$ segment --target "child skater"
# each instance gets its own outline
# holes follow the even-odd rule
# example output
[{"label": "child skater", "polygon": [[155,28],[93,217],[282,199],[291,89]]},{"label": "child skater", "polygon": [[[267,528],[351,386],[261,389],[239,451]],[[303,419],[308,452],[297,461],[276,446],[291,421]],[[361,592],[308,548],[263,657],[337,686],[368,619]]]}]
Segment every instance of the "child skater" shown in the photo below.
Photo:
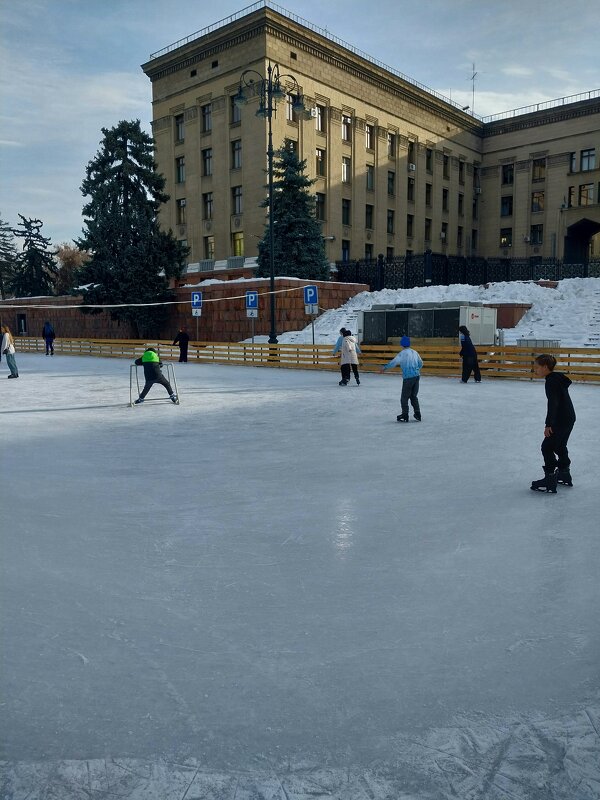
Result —
[{"label": "child skater", "polygon": [[176,404],[178,399],[166,377],[163,374],[161,369],[162,363],[155,348],[148,347],[140,358],[136,359],[134,363],[139,366],[144,366],[145,385],[137,400],[135,400],[135,404],[139,404],[143,403],[145,398],[153,384],[157,383],[164,386],[167,391],[172,402]]},{"label": "child skater", "polygon": [[410,340],[409,336],[402,336],[400,343],[403,349],[387,364],[380,369],[382,373],[396,366],[400,366],[403,376],[401,399],[401,414],[397,416],[397,422],[409,422],[409,399],[412,406],[415,420],[421,422],[420,404],[417,398],[419,389],[420,372],[423,362],[418,352],[410,347]]},{"label": "child skater", "polygon": [[530,488],[535,491],[556,493],[558,483],[568,486],[573,486],[570,471],[570,461],[567,446],[568,440],[576,419],[575,413],[569,393],[569,387],[572,382],[565,374],[554,371],[556,360],[552,355],[542,354],[535,359],[533,368],[536,377],[545,378],[545,390],[548,401],[543,440],[541,448],[544,459],[544,479],[533,481]]}]

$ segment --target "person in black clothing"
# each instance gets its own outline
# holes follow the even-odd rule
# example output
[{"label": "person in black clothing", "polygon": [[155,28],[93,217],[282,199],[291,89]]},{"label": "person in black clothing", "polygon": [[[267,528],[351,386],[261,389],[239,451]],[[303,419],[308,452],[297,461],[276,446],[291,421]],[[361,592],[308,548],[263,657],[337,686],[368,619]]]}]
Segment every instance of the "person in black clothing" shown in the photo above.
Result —
[{"label": "person in black clothing", "polygon": [[161,369],[162,363],[155,348],[148,347],[140,358],[136,359],[134,363],[138,366],[144,366],[145,385],[139,397],[134,404],[139,404],[143,403],[145,398],[153,384],[157,383],[164,386],[167,391],[172,402],[176,404],[178,401],[177,395],[173,392],[171,385],[167,379],[163,374]]},{"label": "person in black clothing", "polygon": [[180,328],[180,329],[173,342],[173,345],[178,344],[179,346],[180,352],[179,363],[187,363],[188,347],[189,342],[190,338],[187,332],[187,328],[184,326]]},{"label": "person in black clothing", "polygon": [[42,332],[42,337],[45,341],[46,351],[46,356],[50,355],[54,355],[54,348],[53,344],[55,337],[55,333],[52,325],[50,321],[46,320],[43,327]]},{"label": "person in black clothing", "polygon": [[474,373],[475,383],[481,382],[481,376],[478,361],[477,352],[471,340],[469,331],[467,327],[463,325],[459,327],[461,348],[459,355],[462,357],[462,382],[467,383],[472,372]]},{"label": "person in black clothing", "polygon": [[531,490],[555,493],[558,483],[568,486],[573,486],[570,471],[570,460],[567,447],[567,443],[576,419],[575,413],[569,393],[569,387],[572,382],[565,374],[554,371],[556,360],[552,355],[543,354],[535,359],[533,368],[536,377],[545,377],[545,390],[548,401],[543,440],[541,448],[544,459],[544,468],[545,477],[541,480],[532,482]]}]

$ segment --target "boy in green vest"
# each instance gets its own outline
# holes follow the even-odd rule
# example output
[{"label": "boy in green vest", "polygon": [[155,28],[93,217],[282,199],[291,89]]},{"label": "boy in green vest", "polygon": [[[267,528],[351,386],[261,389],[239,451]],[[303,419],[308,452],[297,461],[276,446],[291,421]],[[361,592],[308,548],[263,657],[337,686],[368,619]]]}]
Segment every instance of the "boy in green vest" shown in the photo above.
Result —
[{"label": "boy in green vest", "polygon": [[167,391],[172,402],[176,404],[178,399],[166,377],[163,374],[161,369],[162,363],[155,348],[148,347],[140,358],[136,359],[134,363],[139,366],[144,366],[145,385],[139,397],[134,404],[139,404],[143,403],[145,398],[153,384],[157,383],[164,386]]}]

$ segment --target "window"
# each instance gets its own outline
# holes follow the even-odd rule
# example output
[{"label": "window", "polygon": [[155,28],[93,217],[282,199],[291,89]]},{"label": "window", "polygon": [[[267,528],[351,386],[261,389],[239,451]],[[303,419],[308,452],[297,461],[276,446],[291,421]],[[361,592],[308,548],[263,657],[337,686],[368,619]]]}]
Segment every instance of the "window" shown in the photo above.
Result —
[{"label": "window", "polygon": [[430,148],[426,148],[426,168],[427,172],[432,173],[433,171],[433,150]]},{"label": "window", "polygon": [[447,180],[449,179],[449,166],[450,160],[448,155],[444,155],[443,158],[443,178]]},{"label": "window", "polygon": [[478,199],[476,196],[474,199],[473,197],[472,208],[472,219],[474,220],[478,220],[478,210],[479,206]]},{"label": "window", "polygon": [[374,165],[366,165],[366,187],[367,191],[374,191],[374,182],[375,172]]},{"label": "window", "polygon": [[235,102],[235,97],[231,95],[230,100],[230,124],[236,124],[241,122],[241,109]]},{"label": "window", "polygon": [[386,260],[389,261],[393,260],[394,256],[394,248],[392,247],[387,247],[386,250]]},{"label": "window", "polygon": [[373,260],[373,245],[372,243],[368,243],[366,244],[365,245],[365,260],[369,261]]},{"label": "window", "polygon": [[369,204],[365,205],[365,227],[368,229],[373,229],[373,216],[374,206]]},{"label": "window", "polygon": [[373,125],[367,124],[365,129],[366,149],[371,150],[375,150],[375,128]]},{"label": "window", "polygon": [[175,124],[175,136],[176,142],[183,142],[185,137],[184,130],[184,115],[180,114],[175,116],[174,120]]},{"label": "window", "polygon": [[204,258],[208,260],[214,260],[215,256],[215,244],[214,235],[204,237]]},{"label": "window", "polygon": [[459,171],[459,183],[460,185],[464,185],[465,181],[465,162],[461,160],[460,160],[458,165]]},{"label": "window", "polygon": [[242,165],[242,143],[240,139],[238,139],[231,142],[231,169],[240,169]]},{"label": "window", "polygon": [[397,138],[395,133],[388,132],[387,136],[388,148],[388,158],[395,158],[397,149]]},{"label": "window", "polygon": [[501,177],[502,185],[514,185],[514,164],[506,164],[502,166],[501,173]]},{"label": "window", "polygon": [[581,151],[581,171],[589,171],[595,169],[595,147],[590,149],[586,149]]},{"label": "window", "polygon": [[416,164],[416,143],[413,141],[408,141],[408,152],[407,157],[409,163]]},{"label": "window", "polygon": [[585,206],[592,205],[594,202],[594,186],[593,182],[588,184],[584,184],[579,186],[579,206]]},{"label": "window", "polygon": [[176,202],[176,214],[177,224],[182,225],[186,223],[186,199],[178,199]]},{"label": "window", "polygon": [[414,202],[415,198],[415,178],[408,178],[407,189],[407,202]]},{"label": "window", "polygon": [[500,230],[500,247],[506,248],[512,246],[512,228],[504,228]]},{"label": "window", "polygon": [[431,239],[431,235],[432,221],[429,217],[425,219],[424,233],[425,241],[430,241]]},{"label": "window", "polygon": [[463,232],[463,228],[462,226],[458,226],[457,231],[457,247],[458,249],[462,249],[463,245],[463,240],[464,236]]},{"label": "window", "polygon": [[176,183],[181,183],[185,182],[185,159],[183,156],[175,159],[175,163],[176,169],[175,168],[176,176]]},{"label": "window", "polygon": [[322,132],[326,131],[325,123],[326,117],[326,107],[320,105],[316,105],[316,109],[315,126],[317,131]]},{"label": "window", "polygon": [[577,153],[575,152],[571,152],[570,155],[570,172],[573,173],[577,171]]},{"label": "window", "polygon": [[530,228],[530,244],[537,246],[542,245],[543,241],[543,225],[532,225]]},{"label": "window", "polygon": [[212,176],[212,148],[207,148],[202,150],[202,172],[203,176]]},{"label": "window", "polygon": [[546,161],[545,157],[540,159],[534,159],[532,165],[532,182],[536,182],[545,180],[546,174]]},{"label": "window", "polygon": [[464,216],[464,194],[460,193],[458,195],[458,215],[460,216]]},{"label": "window", "polygon": [[319,177],[325,177],[326,173],[326,151],[320,148],[316,148],[316,175]]},{"label": "window", "polygon": [[427,183],[425,187],[425,203],[427,207],[431,207],[432,205],[432,184]]},{"label": "window", "polygon": [[569,186],[568,189],[568,194],[567,207],[570,208],[574,206],[575,204],[575,186]]},{"label": "window", "polygon": [[232,246],[233,256],[239,257],[244,255],[244,236],[243,232],[234,232],[232,235]]},{"label": "window", "polygon": [[294,106],[298,99],[297,95],[286,94],[286,118],[288,122],[298,123],[298,114],[294,107]]},{"label": "window", "polygon": [[350,241],[343,239],[341,243],[342,249],[342,261],[347,262],[350,260]]},{"label": "window", "polygon": [[388,195],[393,196],[395,195],[395,172],[391,171],[388,171],[387,176],[387,191]]},{"label": "window", "polygon": [[348,226],[351,224],[351,201],[348,199],[342,199],[342,224]]},{"label": "window", "polygon": [[210,103],[205,105],[201,106],[201,127],[202,133],[207,133],[212,131],[212,107]]},{"label": "window", "polygon": [[475,253],[477,249],[478,245],[478,233],[477,229],[472,229],[471,236],[471,253]]},{"label": "window", "polygon": [[352,121],[351,117],[347,115],[342,115],[342,140],[345,142],[351,142]]},{"label": "window", "polygon": [[391,209],[387,209],[387,234],[394,234],[395,230],[395,212]]},{"label": "window", "polygon": [[511,195],[509,196],[503,196],[501,199],[501,216],[505,217],[508,216],[512,216],[513,212],[513,196]]},{"label": "window", "polygon": [[410,214],[407,215],[406,234],[407,238],[412,238],[414,234],[414,215]]},{"label": "window", "polygon": [[442,210],[446,212],[449,210],[449,190],[445,188],[442,191]]},{"label": "window", "polygon": [[347,183],[345,184],[351,183],[351,159],[348,157],[342,157],[342,183]]},{"label": "window", "polygon": [[284,146],[287,150],[296,154],[298,153],[298,141],[286,138],[284,141]]},{"label": "window", "polygon": [[448,239],[448,223],[444,222],[443,222],[441,226],[441,232],[440,239],[442,240],[442,244],[446,246]]},{"label": "window", "polygon": [[315,213],[317,221],[325,221],[326,218],[325,211],[326,195],[323,193],[316,193],[315,206]]},{"label": "window", "polygon": [[202,203],[203,219],[208,220],[213,219],[213,192],[209,192],[202,195]]},{"label": "window", "polygon": [[231,188],[232,202],[232,212],[235,216],[243,213],[243,203],[242,186],[236,186]]},{"label": "window", "polygon": [[537,191],[532,193],[531,198],[531,212],[542,212],[544,209],[544,191]]}]

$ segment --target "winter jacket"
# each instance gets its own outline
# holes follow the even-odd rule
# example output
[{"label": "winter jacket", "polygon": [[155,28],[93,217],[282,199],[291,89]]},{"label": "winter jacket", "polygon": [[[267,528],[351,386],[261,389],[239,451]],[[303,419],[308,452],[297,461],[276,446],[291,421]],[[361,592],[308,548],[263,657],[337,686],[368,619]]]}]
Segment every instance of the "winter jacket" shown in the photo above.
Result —
[{"label": "winter jacket", "polygon": [[12,341],[12,337],[6,332],[2,337],[2,341],[0,347],[0,351],[4,356],[8,351],[8,354],[15,354],[16,350]]},{"label": "winter jacket", "polygon": [[358,356],[361,352],[356,339],[352,336],[345,336],[343,339],[341,349],[341,356],[340,363],[341,365],[348,364],[353,364],[358,365]]},{"label": "winter jacket", "polygon": [[423,363],[421,358],[417,351],[409,347],[402,350],[387,364],[382,368],[386,371],[396,366],[400,366],[404,378],[408,378],[419,377]]},{"label": "winter jacket", "polygon": [[344,336],[340,335],[337,340],[334,349],[331,356],[335,356],[341,349]]},{"label": "winter jacket", "polygon": [[157,353],[153,350],[146,350],[140,358],[136,359],[134,363],[139,366],[143,366],[145,379],[147,381],[154,381],[163,379],[163,374],[161,370],[162,364]]},{"label": "winter jacket", "polygon": [[462,357],[477,357],[477,352],[471,340],[470,336],[461,333],[460,336],[461,349],[459,355]]},{"label": "winter jacket", "polygon": [[190,337],[188,333],[184,331],[177,332],[177,334],[173,342],[173,345],[177,344],[181,347],[186,347],[190,341]]},{"label": "winter jacket", "polygon": [[559,372],[550,372],[545,379],[545,390],[548,401],[547,415],[545,425],[554,429],[573,425],[576,419],[574,408],[568,390],[572,382],[567,376]]},{"label": "winter jacket", "polygon": [[55,339],[55,333],[52,325],[48,322],[44,324],[42,332],[42,338],[47,339]]}]

